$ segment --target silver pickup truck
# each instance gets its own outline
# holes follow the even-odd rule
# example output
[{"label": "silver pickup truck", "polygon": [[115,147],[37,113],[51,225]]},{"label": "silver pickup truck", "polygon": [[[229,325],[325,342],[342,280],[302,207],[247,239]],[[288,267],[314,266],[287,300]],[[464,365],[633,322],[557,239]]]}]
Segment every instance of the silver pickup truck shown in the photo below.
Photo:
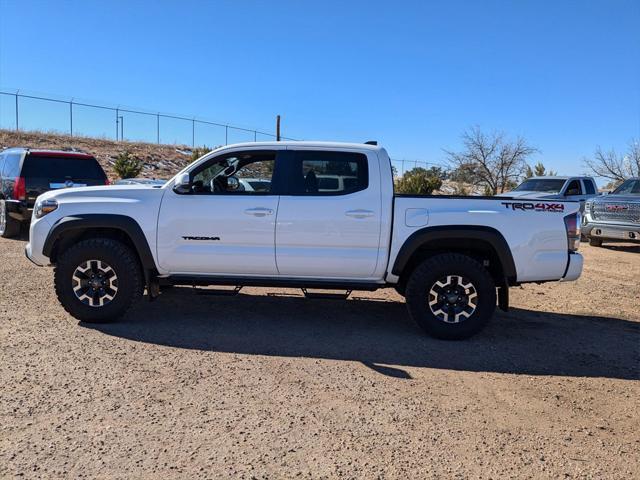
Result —
[{"label": "silver pickup truck", "polygon": [[586,202],[582,228],[583,233],[589,240],[591,246],[602,246],[603,241],[622,241],[640,243],[640,177],[628,179],[610,194],[593,198]]}]

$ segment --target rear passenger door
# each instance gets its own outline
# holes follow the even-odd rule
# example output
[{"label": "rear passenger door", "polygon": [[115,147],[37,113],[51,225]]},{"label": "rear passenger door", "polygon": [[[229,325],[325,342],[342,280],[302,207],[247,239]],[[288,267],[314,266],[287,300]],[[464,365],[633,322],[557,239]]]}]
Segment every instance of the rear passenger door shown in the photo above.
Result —
[{"label": "rear passenger door", "polygon": [[326,278],[365,279],[372,277],[376,268],[381,230],[381,203],[379,166],[377,160],[371,161],[366,154],[350,150],[320,151],[300,148],[288,151],[287,192],[280,197],[276,226],[276,262],[280,276]]}]

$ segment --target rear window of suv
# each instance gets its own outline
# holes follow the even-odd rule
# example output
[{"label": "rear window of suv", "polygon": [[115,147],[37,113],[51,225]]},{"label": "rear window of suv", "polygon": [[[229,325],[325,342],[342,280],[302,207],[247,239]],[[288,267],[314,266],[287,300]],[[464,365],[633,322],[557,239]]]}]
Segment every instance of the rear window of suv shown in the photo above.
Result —
[{"label": "rear window of suv", "polygon": [[53,179],[61,179],[70,178],[74,180],[86,179],[87,180],[98,180],[102,181],[106,179],[106,175],[95,158],[87,156],[72,156],[38,155],[31,154],[26,157],[23,165],[22,176],[27,177],[35,177]]}]

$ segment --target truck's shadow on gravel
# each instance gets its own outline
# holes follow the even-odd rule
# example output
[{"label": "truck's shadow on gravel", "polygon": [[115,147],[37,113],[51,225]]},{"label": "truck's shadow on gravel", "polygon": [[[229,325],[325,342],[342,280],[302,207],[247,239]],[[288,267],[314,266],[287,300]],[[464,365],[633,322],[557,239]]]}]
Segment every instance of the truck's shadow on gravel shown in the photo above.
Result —
[{"label": "truck's shadow on gravel", "polygon": [[507,314],[498,313],[488,328],[472,339],[457,342],[439,341],[425,336],[410,320],[403,303],[363,299],[367,294],[354,295],[361,300],[315,300],[292,296],[240,295],[235,298],[197,295],[187,288],[173,288],[154,303],[142,302],[118,323],[101,325],[82,324],[107,334],[138,341],[181,348],[237,353],[359,361],[383,374],[409,379],[410,375],[399,367],[416,367],[519,374],[640,379],[640,324],[620,319],[569,315],[514,309]]}]

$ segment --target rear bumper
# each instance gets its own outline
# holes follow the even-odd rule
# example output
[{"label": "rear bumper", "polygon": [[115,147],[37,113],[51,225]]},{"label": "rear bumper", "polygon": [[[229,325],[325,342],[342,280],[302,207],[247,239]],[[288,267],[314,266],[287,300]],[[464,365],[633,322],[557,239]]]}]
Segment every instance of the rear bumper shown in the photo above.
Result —
[{"label": "rear bumper", "polygon": [[582,255],[572,251],[569,255],[569,259],[566,272],[561,281],[572,281],[577,280],[580,276],[582,272],[584,259]]},{"label": "rear bumper", "polygon": [[640,225],[622,224],[617,224],[595,223],[590,222],[582,225],[582,233],[588,237],[629,242],[633,242],[640,243]]},{"label": "rear bumper", "polygon": [[11,218],[21,222],[25,222],[30,221],[32,214],[32,209],[27,207],[26,203],[21,201],[13,200],[6,200],[5,205],[6,203],[7,213]]}]

